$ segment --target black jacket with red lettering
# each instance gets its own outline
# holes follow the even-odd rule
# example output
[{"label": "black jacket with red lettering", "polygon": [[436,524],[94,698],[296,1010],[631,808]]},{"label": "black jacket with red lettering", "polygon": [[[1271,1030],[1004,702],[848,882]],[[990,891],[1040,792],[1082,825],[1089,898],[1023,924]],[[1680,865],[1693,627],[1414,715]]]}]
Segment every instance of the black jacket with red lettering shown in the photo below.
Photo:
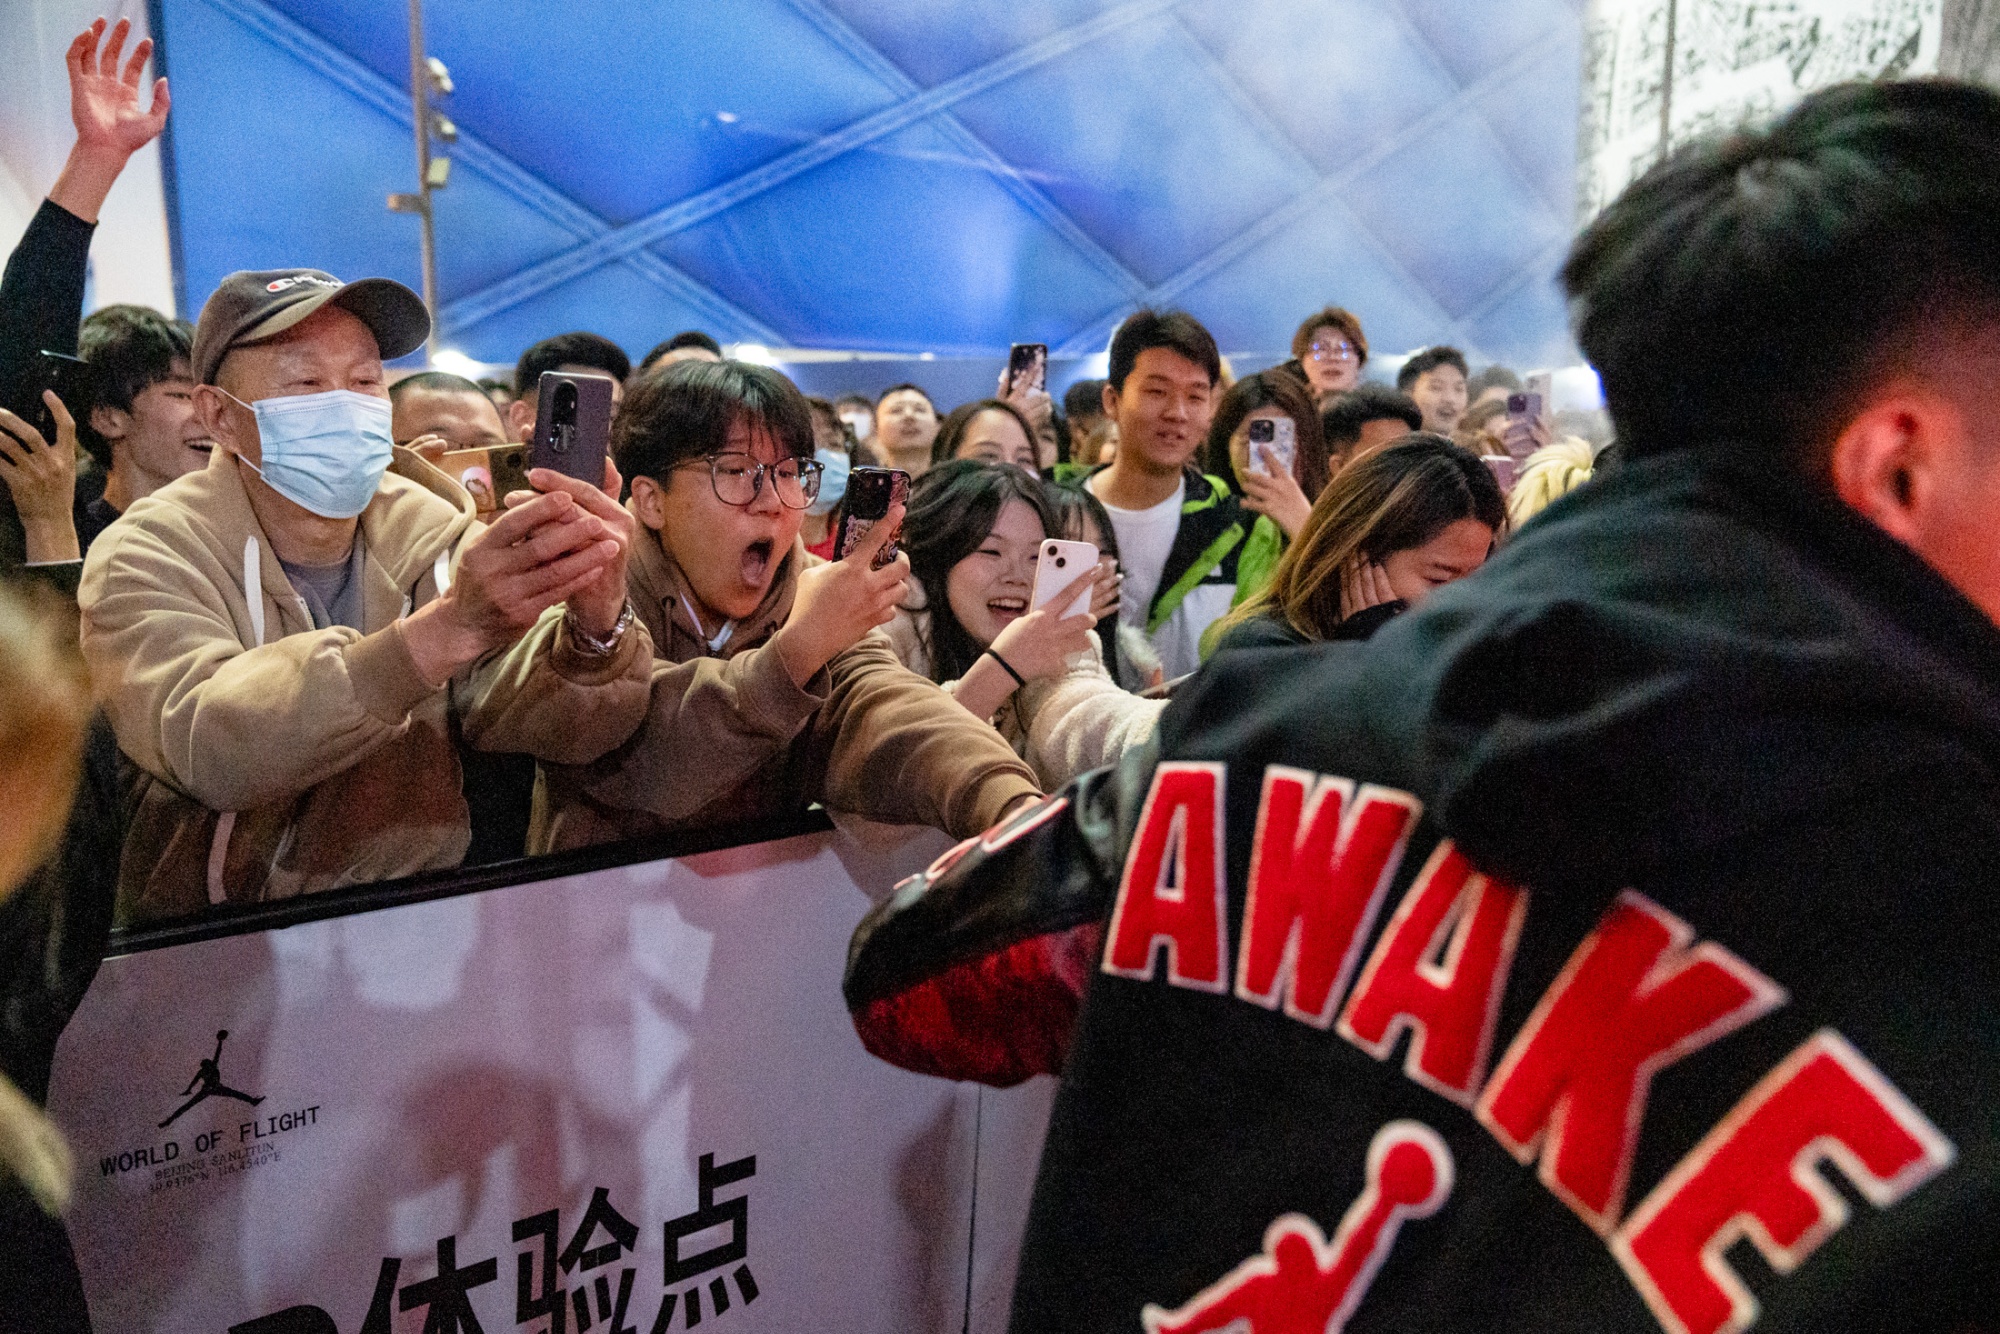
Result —
[{"label": "black jacket with red lettering", "polygon": [[1974,1330],[2000,1328],[2000,630],[1921,561],[1833,500],[1695,451],[1631,465],[1557,504],[1472,577],[1442,590],[1365,643],[1224,652],[1182,690],[1150,751],[1081,781],[909,881],[857,932],[846,989],[870,1049],[911,1068],[998,1083],[1063,1070],[1023,1252],[1013,1320],[1018,1331],[1718,1331]]}]

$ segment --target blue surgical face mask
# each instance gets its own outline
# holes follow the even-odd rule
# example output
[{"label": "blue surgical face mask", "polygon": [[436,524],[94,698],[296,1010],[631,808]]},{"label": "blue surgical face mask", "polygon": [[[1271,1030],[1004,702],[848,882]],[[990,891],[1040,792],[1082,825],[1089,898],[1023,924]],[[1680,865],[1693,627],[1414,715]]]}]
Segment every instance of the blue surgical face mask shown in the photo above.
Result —
[{"label": "blue surgical face mask", "polygon": [[845,451],[820,448],[815,450],[815,458],[822,466],[820,488],[816,498],[806,512],[814,516],[822,516],[831,512],[842,500],[847,486],[851,465],[850,458]]},{"label": "blue surgical face mask", "polygon": [[333,519],[358,517],[374,497],[393,456],[392,409],[388,400],[349,390],[334,390],[312,394],[265,398],[249,404],[229,397],[254,412],[260,437],[261,465],[239,458],[280,495],[314,514]]}]

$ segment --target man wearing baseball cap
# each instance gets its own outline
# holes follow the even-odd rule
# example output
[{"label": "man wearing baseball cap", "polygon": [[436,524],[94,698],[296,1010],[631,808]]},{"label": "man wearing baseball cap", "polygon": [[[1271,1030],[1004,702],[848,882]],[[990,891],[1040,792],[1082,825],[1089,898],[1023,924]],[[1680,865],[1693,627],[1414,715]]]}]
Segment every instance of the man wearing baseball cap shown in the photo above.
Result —
[{"label": "man wearing baseball cap", "polygon": [[605,491],[549,472],[530,475],[541,491],[482,529],[462,488],[412,453],[395,447],[382,362],[420,347],[431,323],[419,297],[384,278],[346,283],[314,269],[232,273],[203,307],[193,345],[196,411],[216,443],[209,465],[140,500],[90,550],[79,594],[83,644],[97,692],[125,753],[143,773],[122,866],[119,907],[127,920],[180,915],[225,902],[270,899],[458,864],[471,837],[458,743],[567,763],[589,761],[624,740],[645,715],[651,649],[624,601],[630,520],[614,501],[619,479],[608,467]]}]

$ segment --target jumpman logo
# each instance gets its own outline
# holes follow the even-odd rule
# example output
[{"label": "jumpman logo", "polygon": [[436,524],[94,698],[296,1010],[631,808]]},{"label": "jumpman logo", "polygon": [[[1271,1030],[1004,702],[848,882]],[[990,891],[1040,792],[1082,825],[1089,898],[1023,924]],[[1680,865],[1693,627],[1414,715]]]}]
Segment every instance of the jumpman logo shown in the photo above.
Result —
[{"label": "jumpman logo", "polygon": [[1429,1217],[1441,1207],[1453,1189],[1454,1165],[1448,1147],[1433,1130],[1415,1121],[1398,1120],[1380,1128],[1366,1155],[1366,1188],[1345,1214],[1330,1244],[1315,1221],[1297,1212],[1280,1216],[1266,1229],[1263,1252],[1250,1258],[1177,1310],[1167,1311],[1149,1303],[1141,1313],[1148,1334],[1339,1334],[1359,1305],[1406,1219]]},{"label": "jumpman logo", "polygon": [[219,1060],[223,1043],[229,1035],[226,1029],[217,1032],[215,1053],[209,1058],[202,1060],[195,1075],[182,1093],[193,1095],[158,1126],[164,1130],[186,1112],[211,1096],[224,1096],[255,1106],[264,1100],[262,1096],[251,1096],[222,1084],[219,1068]]}]

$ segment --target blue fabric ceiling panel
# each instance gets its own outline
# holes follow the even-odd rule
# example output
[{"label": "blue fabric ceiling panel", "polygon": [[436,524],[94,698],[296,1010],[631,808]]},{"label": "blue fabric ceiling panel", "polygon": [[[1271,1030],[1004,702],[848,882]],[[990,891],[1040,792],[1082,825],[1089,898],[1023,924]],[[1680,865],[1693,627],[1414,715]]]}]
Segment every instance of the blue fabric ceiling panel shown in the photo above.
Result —
[{"label": "blue fabric ceiling panel", "polygon": [[1235,103],[1206,52],[1177,23],[1157,18],[1106,37],[961,105],[958,118],[1034,179],[1080,225],[1147,282],[1163,279],[1312,184],[1314,174],[1294,149]]},{"label": "blue fabric ceiling panel", "polygon": [[[1459,337],[1475,355],[1527,363],[1567,344],[1551,279],[1572,224],[1581,30],[1576,0],[610,0],[550,7],[544,0],[426,0],[427,50],[449,64],[458,90],[443,106],[461,130],[450,186],[435,197],[443,342],[484,361],[511,361],[526,343],[568,327],[592,327],[640,346],[677,327],[704,327],[724,340],[890,352],[996,356],[1013,339],[1042,339],[1073,354],[1099,351],[1115,322],[1141,300],[1187,305],[1241,356],[1280,355],[1299,316],[1329,298],[1350,304],[1385,351]],[[412,188],[406,0],[157,0],[159,37],[177,96],[170,145],[177,258],[191,308],[232,268],[294,261],[416,282],[416,220],[384,211],[384,196]]]},{"label": "blue fabric ceiling panel", "polygon": [[[866,348],[894,351],[979,352],[1013,341],[1060,341],[1072,327],[1121,303],[1126,291],[1041,225],[991,174],[966,161],[938,131],[921,125],[830,163],[664,242],[659,249],[674,263],[740,305],[782,311],[777,330],[794,346],[852,347],[856,333]],[[844,342],[828,330],[847,330]]]}]

